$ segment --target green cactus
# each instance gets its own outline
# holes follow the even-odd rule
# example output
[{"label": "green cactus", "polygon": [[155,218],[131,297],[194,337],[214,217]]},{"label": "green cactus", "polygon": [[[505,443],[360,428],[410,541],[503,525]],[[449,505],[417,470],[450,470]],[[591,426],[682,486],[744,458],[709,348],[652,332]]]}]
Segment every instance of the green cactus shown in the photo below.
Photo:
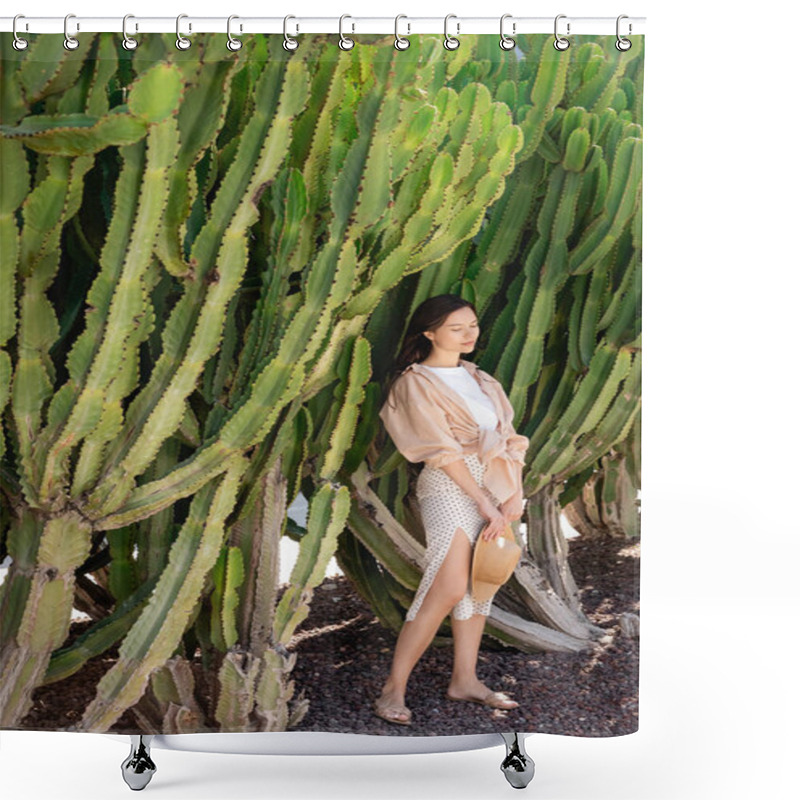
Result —
[{"label": "green cactus", "polygon": [[[526,651],[586,649],[605,633],[585,618],[567,561],[568,548],[558,518],[563,507],[602,486],[606,524],[637,534],[636,472],[620,470],[618,452],[639,419],[641,402],[641,89],[642,43],[639,38],[625,55],[615,50],[612,37],[582,37],[562,54],[544,46],[543,37],[521,37],[529,57],[515,64],[514,82],[500,82],[494,96],[506,96],[524,139],[514,172],[505,179],[505,192],[485,215],[480,235],[465,243],[456,258],[446,258],[408,286],[402,283],[382,301],[369,328],[374,349],[394,346],[384,338],[387,328],[397,340],[411,309],[430,294],[451,290],[476,301],[483,333],[475,361],[502,382],[515,409],[515,428],[531,438],[523,479],[526,498],[526,550],[513,578],[501,589],[485,630],[492,637]],[[413,476],[388,440],[380,440],[360,469],[351,474],[356,516],[336,558],[386,627],[398,630],[420,574],[415,547],[422,541],[412,504],[406,502]],[[471,68],[491,90],[490,73],[499,83],[504,76],[493,64],[497,56],[487,53]],[[635,447],[628,447],[626,459],[639,459]],[[392,580],[373,580],[380,573]]]},{"label": "green cactus", "polygon": [[[0,34],[4,58],[0,228],[4,233],[0,369],[8,446],[3,454],[4,515],[10,526],[2,541],[13,561],[0,594],[1,635],[0,725],[18,725],[37,686],[76,673],[88,659],[117,644],[120,657],[103,677],[76,730],[107,730],[130,707],[143,730],[281,730],[298,722],[309,705],[289,680],[295,657],[288,647],[347,525],[355,524],[348,475],[357,471],[372,444],[359,418],[362,406],[375,403],[366,326],[385,298],[407,278],[453,258],[480,229],[488,207],[502,199],[524,138],[505,105],[483,83],[459,81],[479,41],[468,38],[454,57],[442,51],[438,37],[418,37],[411,53],[393,51],[382,36],[346,54],[325,36],[308,38],[303,55],[285,53],[276,37],[252,40],[235,54],[218,34],[197,36],[194,52],[175,51],[169,35],[151,35],[134,54],[120,54],[118,35],[97,33],[77,55],[65,54],[59,37],[38,36],[28,53],[12,50],[9,35]],[[287,499],[305,487],[312,505],[291,582],[279,597],[277,550],[286,529]],[[211,703],[197,696],[189,667],[197,649],[216,686]],[[88,608],[95,624],[77,641],[63,647],[74,602]],[[52,564],[53,536],[60,536],[59,562]],[[399,569],[409,590],[415,571]]]},{"label": "green cactus", "polygon": [[[405,502],[414,477],[377,425],[379,383],[411,308],[429,294],[455,290],[475,300],[488,336],[476,360],[503,382],[515,408],[515,426],[532,439],[525,470],[527,549],[487,623],[487,634],[520,649],[580,650],[598,635],[577,604],[557,512],[580,497],[594,526],[635,535],[641,376],[641,40],[626,54],[613,49],[613,37],[580,37],[562,54],[542,36],[519,36],[524,59],[488,46],[488,37],[466,36],[458,52],[443,51],[438,37],[416,36],[409,52],[393,51],[390,37],[376,37],[343,54],[328,37],[308,37],[302,54],[286,54],[276,37],[255,38],[233,54],[219,35],[196,35],[197,51],[176,51],[169,36],[149,35],[135,54],[121,55],[115,34],[88,35],[80,53],[65,53],[60,36],[36,36],[28,54],[11,49],[9,34],[0,34],[3,56],[0,140],[0,409],[3,413],[0,551],[13,561],[0,592],[0,726],[19,725],[36,687],[77,673],[88,659],[117,644],[120,652],[75,730],[107,730],[130,707],[142,731],[283,730],[301,721],[309,701],[294,694],[292,638],[333,555],[384,625],[398,630],[421,577],[424,535],[414,508]],[[283,534],[299,535],[300,553],[289,586],[279,592],[278,549]],[[294,534],[287,524],[287,502],[301,490],[311,499],[307,529]],[[95,622],[85,634],[65,648],[72,604],[85,606]],[[214,688],[211,700],[198,695],[191,667],[197,647]]]}]

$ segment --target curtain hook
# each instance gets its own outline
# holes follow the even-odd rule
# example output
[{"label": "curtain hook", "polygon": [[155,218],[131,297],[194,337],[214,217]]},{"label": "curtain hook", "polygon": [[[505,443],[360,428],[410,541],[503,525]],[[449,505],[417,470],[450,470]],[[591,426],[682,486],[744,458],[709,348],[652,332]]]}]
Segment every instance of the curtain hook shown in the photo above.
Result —
[{"label": "curtain hook", "polygon": [[[231,35],[231,20],[240,18],[236,15],[231,15],[228,17],[227,28],[228,41],[227,44],[228,49],[232,51],[238,51],[242,47],[242,43],[240,39],[236,38]],[[240,30],[241,32],[241,25]]]},{"label": "curtain hook", "polygon": [[[67,14],[64,19],[64,33],[65,37],[64,42],[64,48],[68,50],[75,50],[79,45],[78,39],[72,36],[68,33],[68,22],[69,18],[75,18],[76,14]],[[76,23],[76,31],[79,31],[79,23]]]},{"label": "curtain hook", "polygon": [[[14,15],[12,26],[13,38],[13,47],[17,50],[25,50],[29,44],[28,40],[21,38],[17,35],[17,19],[21,18],[25,18],[25,16],[21,14]],[[26,31],[27,29],[27,22],[26,24]]]},{"label": "curtain hook", "polygon": [[284,17],[283,31],[284,37],[283,46],[285,50],[290,51],[296,50],[299,44],[298,40],[289,36],[287,32],[287,21],[290,19],[296,19],[296,17],[292,15],[288,15]]},{"label": "curtain hook", "polygon": [[[555,17],[555,24],[554,28],[555,34],[554,48],[560,51],[566,50],[569,47],[570,43],[567,39],[559,36],[558,31],[558,20],[561,18],[566,18],[567,14],[560,14]],[[569,35],[570,29],[570,24],[568,21],[567,26],[567,35]]]},{"label": "curtain hook", "polygon": [[[617,17],[616,32],[617,40],[615,44],[616,48],[620,51],[627,51],[632,46],[632,42],[629,39],[620,37],[620,20],[624,18],[629,19],[628,15],[620,15]],[[628,34],[630,35],[632,31],[632,25],[628,22]]]},{"label": "curtain hook", "polygon": [[[451,17],[457,17],[457,14],[449,14],[445,17],[444,24],[444,40],[443,44],[446,49],[450,50],[454,50],[458,48],[461,42],[457,38],[449,36],[447,30],[448,22]],[[457,22],[457,33],[459,32]]]},{"label": "curtain hook", "polygon": [[[131,14],[127,14],[123,17],[122,28],[123,41],[122,44],[123,48],[129,51],[135,49],[138,45],[138,41],[128,36],[126,29],[126,23],[129,18],[136,18]],[[138,31],[138,24],[136,24],[136,28]]]},{"label": "curtain hook", "polygon": [[[500,48],[507,51],[513,49],[516,45],[515,40],[512,38],[505,35],[503,29],[505,19],[513,16],[510,14],[503,14],[500,20],[500,40],[499,44]],[[512,23],[512,33],[515,33],[515,23]]]},{"label": "curtain hook", "polygon": [[[179,14],[176,19],[176,33],[177,37],[176,42],[176,47],[180,50],[187,50],[191,45],[191,41],[187,38],[181,35],[180,30],[180,20],[189,16],[185,14]],[[189,25],[189,30],[191,33],[191,22]]]},{"label": "curtain hook", "polygon": [[340,49],[344,50],[348,50],[352,49],[354,45],[354,41],[348,38],[343,35],[343,20],[347,17],[352,19],[351,15],[345,14],[340,17],[339,24],[339,32],[340,38],[339,45]]},{"label": "curtain hook", "polygon": [[[395,40],[394,45],[396,49],[400,51],[408,49],[410,46],[410,41],[406,38],[400,37],[398,30],[399,21],[401,17],[408,19],[407,15],[397,15],[395,19]],[[410,35],[410,24],[408,24],[408,32]]]}]

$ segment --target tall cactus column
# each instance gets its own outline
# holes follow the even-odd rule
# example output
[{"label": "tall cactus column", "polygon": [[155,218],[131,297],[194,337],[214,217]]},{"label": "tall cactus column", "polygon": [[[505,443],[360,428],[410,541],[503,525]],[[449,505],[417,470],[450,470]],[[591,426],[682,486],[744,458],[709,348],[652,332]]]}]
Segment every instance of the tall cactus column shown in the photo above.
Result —
[{"label": "tall cactus column", "polygon": [[[76,570],[86,559],[90,548],[91,525],[76,512],[68,512],[47,519],[29,510],[11,530],[9,552],[13,560],[7,577],[8,587],[3,596],[4,627],[13,632],[0,651],[0,725],[11,727],[28,712],[32,703],[27,687],[38,684],[48,665],[52,651],[66,639],[69,631]],[[15,609],[24,609],[18,621],[13,619]]]}]

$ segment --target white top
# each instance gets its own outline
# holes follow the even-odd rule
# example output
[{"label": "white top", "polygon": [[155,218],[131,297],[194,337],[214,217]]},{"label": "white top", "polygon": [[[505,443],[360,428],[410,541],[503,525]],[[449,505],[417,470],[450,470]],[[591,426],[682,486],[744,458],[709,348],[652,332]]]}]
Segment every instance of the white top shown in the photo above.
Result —
[{"label": "white top", "polygon": [[420,365],[433,372],[464,399],[479,427],[493,429],[498,425],[498,417],[492,399],[485,394],[477,381],[464,366],[448,367],[434,367],[422,364]]}]

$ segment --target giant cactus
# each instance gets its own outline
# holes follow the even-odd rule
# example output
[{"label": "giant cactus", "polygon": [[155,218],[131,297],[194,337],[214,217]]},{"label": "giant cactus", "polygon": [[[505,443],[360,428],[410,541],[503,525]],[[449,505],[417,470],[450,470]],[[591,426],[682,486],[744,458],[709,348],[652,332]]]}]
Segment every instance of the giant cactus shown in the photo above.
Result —
[{"label": "giant cactus", "polygon": [[[368,446],[357,423],[360,408],[372,397],[367,323],[381,301],[408,276],[443,263],[479,232],[487,210],[502,196],[524,139],[507,106],[482,82],[457,79],[478,42],[467,40],[452,61],[436,37],[418,37],[412,52],[398,53],[383,36],[342,54],[330,37],[309,37],[298,54],[285,53],[278,37],[253,38],[241,52],[229,52],[221,35],[195,35],[191,51],[175,51],[171,36],[148,35],[132,54],[121,49],[116,34],[85,35],[77,52],[64,52],[59,36],[34,36],[28,52],[16,52],[3,33],[0,230],[3,234],[0,374],[3,394],[3,546],[13,562],[0,592],[0,726],[17,726],[28,711],[34,687],[78,671],[87,659],[118,643],[120,657],[103,677],[76,730],[107,730],[131,707],[141,730],[280,730],[301,718],[307,701],[292,696],[290,637],[307,609],[345,525],[353,522],[349,474],[358,470]],[[285,531],[287,502],[302,486],[310,496],[311,513],[290,587],[277,597],[276,545]],[[198,646],[214,687],[210,704],[197,697],[188,667]],[[88,611],[96,622],[79,640],[63,648],[73,604]]]},{"label": "giant cactus", "polygon": [[[495,96],[506,98],[525,139],[503,196],[488,210],[480,234],[431,269],[400,284],[376,310],[367,329],[377,352],[392,348],[387,332],[397,339],[412,308],[426,296],[445,291],[459,292],[476,303],[483,331],[475,360],[503,383],[516,410],[515,426],[531,438],[525,470],[527,548],[514,576],[499,592],[485,630],[491,637],[525,650],[581,650],[606,632],[591,624],[581,609],[567,561],[567,548],[559,521],[561,506],[597,480],[621,481],[620,507],[608,511],[624,521],[630,536],[638,533],[634,485],[613,477],[609,457],[628,440],[641,408],[641,118],[642,40],[623,55],[614,49],[612,37],[579,37],[566,52],[556,52],[544,37],[522,37],[521,46],[531,49],[524,60],[507,62],[485,44],[465,72],[486,84]],[[412,470],[399,459],[390,441],[382,439],[351,478],[357,502],[338,554],[339,563],[386,625],[398,630],[421,573],[420,541],[424,541],[409,492]],[[371,431],[369,419],[376,409],[368,406],[364,426]]]}]

